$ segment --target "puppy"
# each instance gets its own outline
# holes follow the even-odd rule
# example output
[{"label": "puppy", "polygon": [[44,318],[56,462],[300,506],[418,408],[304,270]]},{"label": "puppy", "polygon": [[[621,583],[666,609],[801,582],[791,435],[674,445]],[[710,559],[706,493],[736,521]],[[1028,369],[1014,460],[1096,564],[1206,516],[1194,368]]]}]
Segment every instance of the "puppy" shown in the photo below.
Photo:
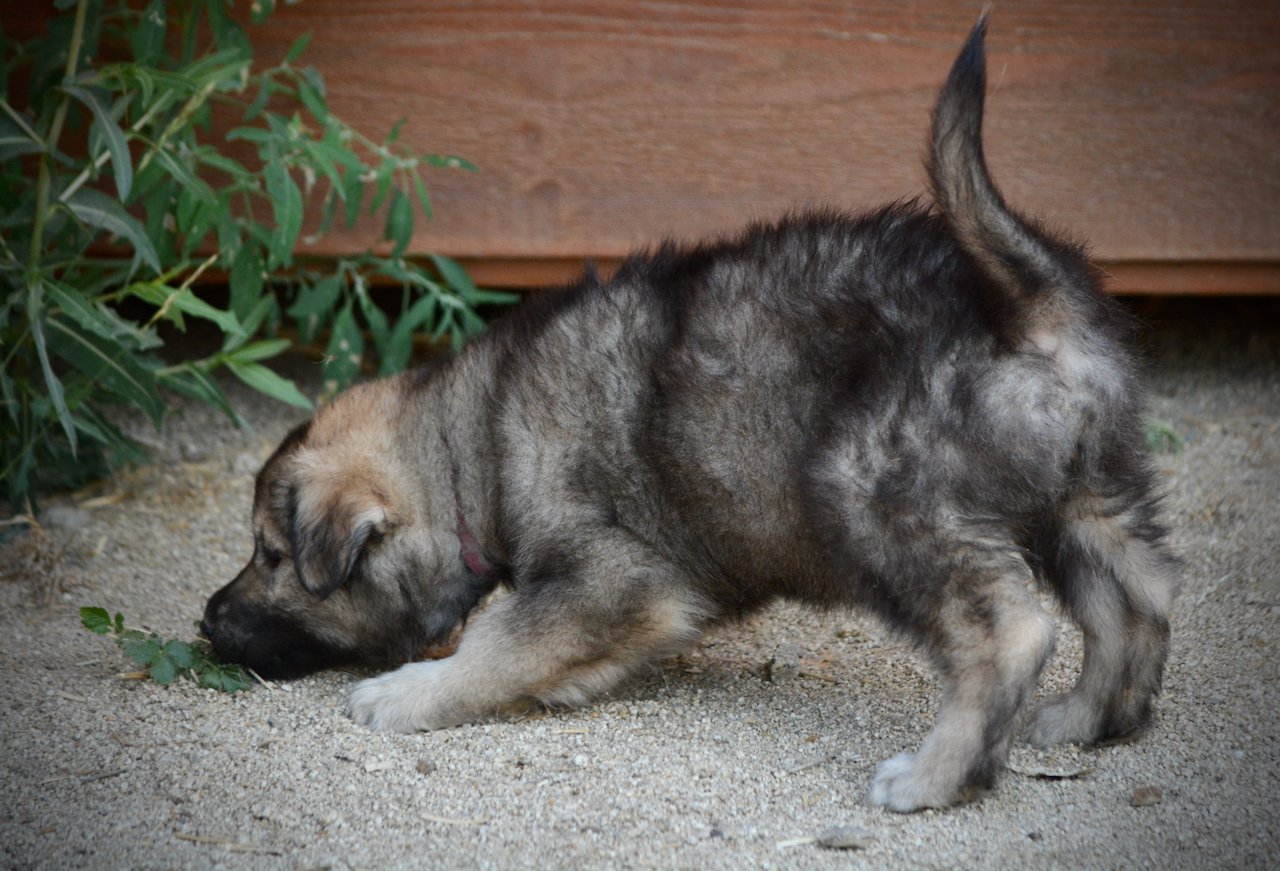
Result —
[{"label": "puppy", "polygon": [[913,640],[939,671],[943,703],[923,746],[877,767],[869,801],[899,812],[950,805],[993,783],[1053,643],[1055,626],[1032,592],[1037,583],[1052,591],[1084,632],[1084,669],[1074,689],[1039,706],[1030,729],[1034,743],[1097,742],[1133,734],[1146,723],[1165,663],[1175,575],[1143,446],[1140,391],[1127,343],[1131,327],[1079,249],[1008,209],[987,173],[979,141],[985,88],[984,19],[974,28],[937,100],[931,137],[932,206],[902,203],[856,217],[816,211],[690,249],[669,245],[627,261],[607,284],[590,272],[574,286],[530,301],[437,372],[414,372],[353,388],[287,437],[256,478],[251,562],[207,606],[203,627],[219,656],[283,678],[342,663],[399,664],[452,634],[489,592],[504,584],[511,592],[468,621],[454,656],[406,665],[354,687],[348,712],[357,722],[386,731],[432,730],[494,716],[524,704],[579,705],[607,691],[638,667],[689,648],[705,629],[783,599],[865,609]]}]

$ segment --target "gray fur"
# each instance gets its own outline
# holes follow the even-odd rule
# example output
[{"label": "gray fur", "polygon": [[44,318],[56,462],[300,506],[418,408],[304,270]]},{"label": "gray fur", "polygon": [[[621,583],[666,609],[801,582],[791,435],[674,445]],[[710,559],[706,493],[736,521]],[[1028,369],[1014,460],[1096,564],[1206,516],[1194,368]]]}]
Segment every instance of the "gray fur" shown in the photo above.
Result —
[{"label": "gray fur", "polygon": [[[782,598],[870,610],[917,643],[939,671],[943,697],[936,725],[919,750],[878,767],[869,800],[897,811],[946,806],[993,783],[1053,642],[1054,627],[1031,591],[1038,582],[1054,592],[1085,631],[1085,662],[1079,685],[1035,714],[1032,740],[1093,742],[1133,734],[1146,723],[1165,659],[1174,576],[1138,426],[1142,399],[1127,346],[1129,322],[1102,290],[1083,254],[1009,211],[991,183],[980,149],[985,19],[974,30],[938,102],[931,167],[939,213],[903,204],[857,217],[817,212],[750,229],[739,238],[634,257],[605,285],[590,273],[574,286],[533,300],[442,369],[368,384],[336,400],[283,445],[262,471],[254,504],[256,555],[239,577],[211,599],[204,624],[220,655],[286,676],[346,661],[399,663],[467,623],[452,657],[408,665],[355,686],[351,717],[374,728],[407,731],[445,727],[508,712],[530,703],[576,706],[606,691],[640,665],[685,649],[706,629]],[[500,584],[511,592],[485,609],[471,609]]]}]

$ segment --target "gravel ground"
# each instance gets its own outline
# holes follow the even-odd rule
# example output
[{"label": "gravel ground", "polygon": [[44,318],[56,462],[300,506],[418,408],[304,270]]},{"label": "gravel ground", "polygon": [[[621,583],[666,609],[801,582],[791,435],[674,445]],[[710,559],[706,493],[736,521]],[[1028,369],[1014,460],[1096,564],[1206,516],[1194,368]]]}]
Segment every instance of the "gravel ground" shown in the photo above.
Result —
[{"label": "gravel ground", "polygon": [[[375,734],[353,725],[341,712],[354,675],[335,672],[230,697],[183,682],[167,688],[118,676],[129,668],[113,644],[80,629],[77,608],[96,603],[169,637],[190,638],[206,597],[236,572],[251,549],[246,531],[253,471],[295,416],[238,391],[255,432],[239,432],[204,408],[187,408],[172,421],[153,463],[46,507],[44,535],[28,535],[0,549],[0,562],[14,579],[0,585],[0,739],[4,747],[0,803],[0,862],[9,867],[258,868],[490,867],[871,868],[1259,868],[1280,866],[1278,685],[1280,438],[1280,311],[1273,303],[1145,303],[1153,414],[1182,434],[1186,450],[1158,459],[1169,488],[1169,517],[1188,570],[1173,625],[1173,650],[1154,731],[1136,744],[1038,754],[1020,746],[997,790],[968,807],[899,817],[862,802],[875,763],[920,742],[937,705],[934,680],[921,662],[878,624],[856,616],[781,607],[705,639],[697,649],[642,676],[590,708],[413,736]],[[1064,625],[1057,654],[1040,683],[1045,693],[1070,685],[1079,663],[1079,634]],[[873,837],[854,853],[815,845],[812,837],[835,825],[859,826]],[[766,678],[776,652],[776,681]]]}]

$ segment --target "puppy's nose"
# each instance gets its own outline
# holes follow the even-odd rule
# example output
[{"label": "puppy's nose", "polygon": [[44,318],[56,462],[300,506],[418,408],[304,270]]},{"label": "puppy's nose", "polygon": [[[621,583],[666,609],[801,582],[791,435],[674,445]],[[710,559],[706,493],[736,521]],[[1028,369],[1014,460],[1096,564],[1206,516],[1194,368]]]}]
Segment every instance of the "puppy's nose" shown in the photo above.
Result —
[{"label": "puppy's nose", "polygon": [[213,636],[212,627],[206,615],[206,617],[199,623],[199,629],[202,636],[207,639],[212,640]]}]

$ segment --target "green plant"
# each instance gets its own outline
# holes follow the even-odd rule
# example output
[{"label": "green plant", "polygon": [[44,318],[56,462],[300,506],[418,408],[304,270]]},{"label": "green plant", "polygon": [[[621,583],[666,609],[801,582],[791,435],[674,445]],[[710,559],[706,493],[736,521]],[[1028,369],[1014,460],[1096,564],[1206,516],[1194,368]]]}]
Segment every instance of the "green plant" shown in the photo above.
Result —
[{"label": "green plant", "polygon": [[[46,36],[18,44],[0,33],[0,461],[5,494],[14,511],[43,489],[77,485],[124,461],[141,461],[145,454],[115,423],[111,405],[137,409],[160,428],[172,392],[215,405],[239,424],[244,424],[212,375],[223,368],[259,391],[300,407],[311,404],[295,385],[262,364],[293,343],[281,330],[292,323],[302,343],[324,341],[325,390],[339,391],[364,368],[387,374],[407,365],[415,332],[457,345],[484,327],[475,307],[511,301],[512,296],[482,290],[448,257],[406,260],[417,210],[431,215],[423,174],[431,168],[474,169],[458,157],[416,153],[399,141],[400,123],[377,143],[332,115],[320,73],[299,63],[310,36],[300,36],[277,65],[256,69],[247,30],[230,13],[228,0],[150,0],[56,0]],[[310,236],[324,234],[337,219],[352,225],[363,213],[384,214],[389,254],[366,253],[332,262],[296,255],[309,200],[321,214]],[[203,356],[183,355],[178,338],[192,318],[210,322],[221,334],[221,347]],[[228,276],[229,297],[223,307],[201,297],[199,280],[212,272]],[[374,302],[374,285],[399,289],[398,299]],[[250,16],[255,22],[270,14],[275,4],[257,0]],[[222,141],[212,141],[229,117],[238,120]],[[14,95],[20,79],[27,83],[25,101]]]},{"label": "green plant", "polygon": [[1144,431],[1147,447],[1153,453],[1168,453],[1180,456],[1184,448],[1184,440],[1172,425],[1165,421],[1149,417],[1144,423]]},{"label": "green plant", "polygon": [[178,677],[190,676],[198,682],[199,686],[227,692],[235,692],[251,688],[254,682],[240,666],[219,663],[206,642],[189,643],[176,640],[166,640],[156,634],[126,627],[122,615],[118,613],[112,618],[106,610],[98,607],[82,607],[80,611],[81,623],[90,631],[99,635],[111,635],[126,657],[144,669],[150,679],[161,685],[169,685]]}]

